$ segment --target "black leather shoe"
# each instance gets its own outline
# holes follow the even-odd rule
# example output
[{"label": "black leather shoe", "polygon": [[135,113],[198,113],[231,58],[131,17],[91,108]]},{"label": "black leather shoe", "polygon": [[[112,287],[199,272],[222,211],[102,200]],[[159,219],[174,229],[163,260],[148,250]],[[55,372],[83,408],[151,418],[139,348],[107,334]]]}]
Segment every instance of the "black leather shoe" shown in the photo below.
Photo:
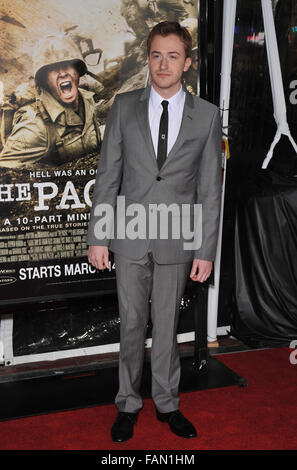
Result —
[{"label": "black leather shoe", "polygon": [[197,437],[197,433],[194,427],[183,415],[178,409],[172,412],[166,413],[162,413],[156,410],[157,417],[159,421],[168,423],[172,432],[181,437],[188,438],[192,438]]},{"label": "black leather shoe", "polygon": [[133,435],[133,429],[134,425],[137,421],[137,413],[119,412],[117,418],[114,423],[111,429],[111,437],[114,442],[124,442],[130,439]]}]

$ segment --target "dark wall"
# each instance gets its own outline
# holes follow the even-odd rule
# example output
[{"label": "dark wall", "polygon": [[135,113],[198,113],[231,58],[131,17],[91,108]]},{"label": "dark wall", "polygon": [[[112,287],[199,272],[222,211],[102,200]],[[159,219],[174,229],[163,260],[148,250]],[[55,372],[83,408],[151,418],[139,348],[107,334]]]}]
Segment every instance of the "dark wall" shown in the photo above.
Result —
[{"label": "dark wall", "polygon": [[[229,324],[235,313],[234,242],[234,233],[235,211],[240,189],[248,178],[252,178],[254,172],[260,169],[274,137],[276,130],[276,126],[273,115],[273,105],[266,49],[263,34],[264,30],[261,5],[261,0],[238,0],[237,4],[233,59],[229,118],[230,158],[227,163],[222,256],[218,326]],[[277,37],[287,106],[287,117],[292,136],[297,142],[297,109],[295,88],[297,88],[297,60],[297,3],[293,0],[273,1]],[[277,146],[269,166],[275,173],[288,175],[297,174],[297,160],[292,147],[288,140],[284,138],[279,146]],[[220,78],[216,73],[217,83]]]}]

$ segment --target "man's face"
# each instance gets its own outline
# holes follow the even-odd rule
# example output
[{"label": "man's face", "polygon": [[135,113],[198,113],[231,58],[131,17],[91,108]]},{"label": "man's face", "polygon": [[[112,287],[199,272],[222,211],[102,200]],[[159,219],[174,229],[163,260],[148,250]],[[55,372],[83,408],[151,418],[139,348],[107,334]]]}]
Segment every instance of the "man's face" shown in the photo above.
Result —
[{"label": "man's face", "polygon": [[184,42],[175,34],[171,34],[164,37],[160,35],[156,35],[152,40],[148,59],[148,63],[151,76],[152,84],[156,91],[164,98],[169,98],[179,91],[181,84],[181,79],[183,72],[187,71],[191,64],[191,58],[186,58]]},{"label": "man's face", "polygon": [[78,108],[79,97],[79,93],[78,89],[79,81],[80,76],[75,67],[67,62],[66,63],[62,63],[56,64],[50,67],[47,73],[47,84],[51,93],[56,99],[64,104],[74,108]]}]

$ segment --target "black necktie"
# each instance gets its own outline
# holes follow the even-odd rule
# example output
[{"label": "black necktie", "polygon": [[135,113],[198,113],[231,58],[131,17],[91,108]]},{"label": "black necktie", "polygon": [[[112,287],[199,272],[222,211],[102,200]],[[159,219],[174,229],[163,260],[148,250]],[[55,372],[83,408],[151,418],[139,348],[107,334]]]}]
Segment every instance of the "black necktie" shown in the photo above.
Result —
[{"label": "black necktie", "polygon": [[168,129],[168,101],[162,101],[163,111],[162,115],[161,116],[159,130],[158,148],[157,157],[157,162],[160,170],[167,156],[167,151]]}]

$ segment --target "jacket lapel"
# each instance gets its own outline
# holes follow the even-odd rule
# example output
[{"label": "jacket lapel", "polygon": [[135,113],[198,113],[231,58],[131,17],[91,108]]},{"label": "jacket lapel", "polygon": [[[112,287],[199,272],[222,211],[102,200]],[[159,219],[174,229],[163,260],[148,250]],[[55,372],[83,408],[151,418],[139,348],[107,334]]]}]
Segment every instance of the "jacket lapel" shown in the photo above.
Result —
[{"label": "jacket lapel", "polygon": [[152,140],[149,122],[148,110],[149,104],[150,91],[150,87],[144,88],[144,90],[140,98],[137,108],[137,116],[140,129],[146,144],[146,146],[153,161],[154,166],[158,169],[155,153]]},{"label": "jacket lapel", "polygon": [[[144,90],[140,98],[137,110],[137,116],[140,129],[153,162],[154,166],[158,169],[158,167],[155,153],[152,140],[149,122],[148,112],[150,92],[150,87],[144,88]],[[161,171],[170,161],[177,153],[183,144],[186,137],[189,133],[189,130],[192,126],[194,102],[193,97],[186,89],[186,95],[185,102],[180,130],[176,140],[163,165]]]},{"label": "jacket lapel", "polygon": [[184,107],[182,120],[180,130],[176,140],[163,165],[161,170],[172,160],[182,146],[186,137],[190,134],[189,129],[192,128],[194,101],[193,96],[185,89],[186,93],[185,103]]}]

